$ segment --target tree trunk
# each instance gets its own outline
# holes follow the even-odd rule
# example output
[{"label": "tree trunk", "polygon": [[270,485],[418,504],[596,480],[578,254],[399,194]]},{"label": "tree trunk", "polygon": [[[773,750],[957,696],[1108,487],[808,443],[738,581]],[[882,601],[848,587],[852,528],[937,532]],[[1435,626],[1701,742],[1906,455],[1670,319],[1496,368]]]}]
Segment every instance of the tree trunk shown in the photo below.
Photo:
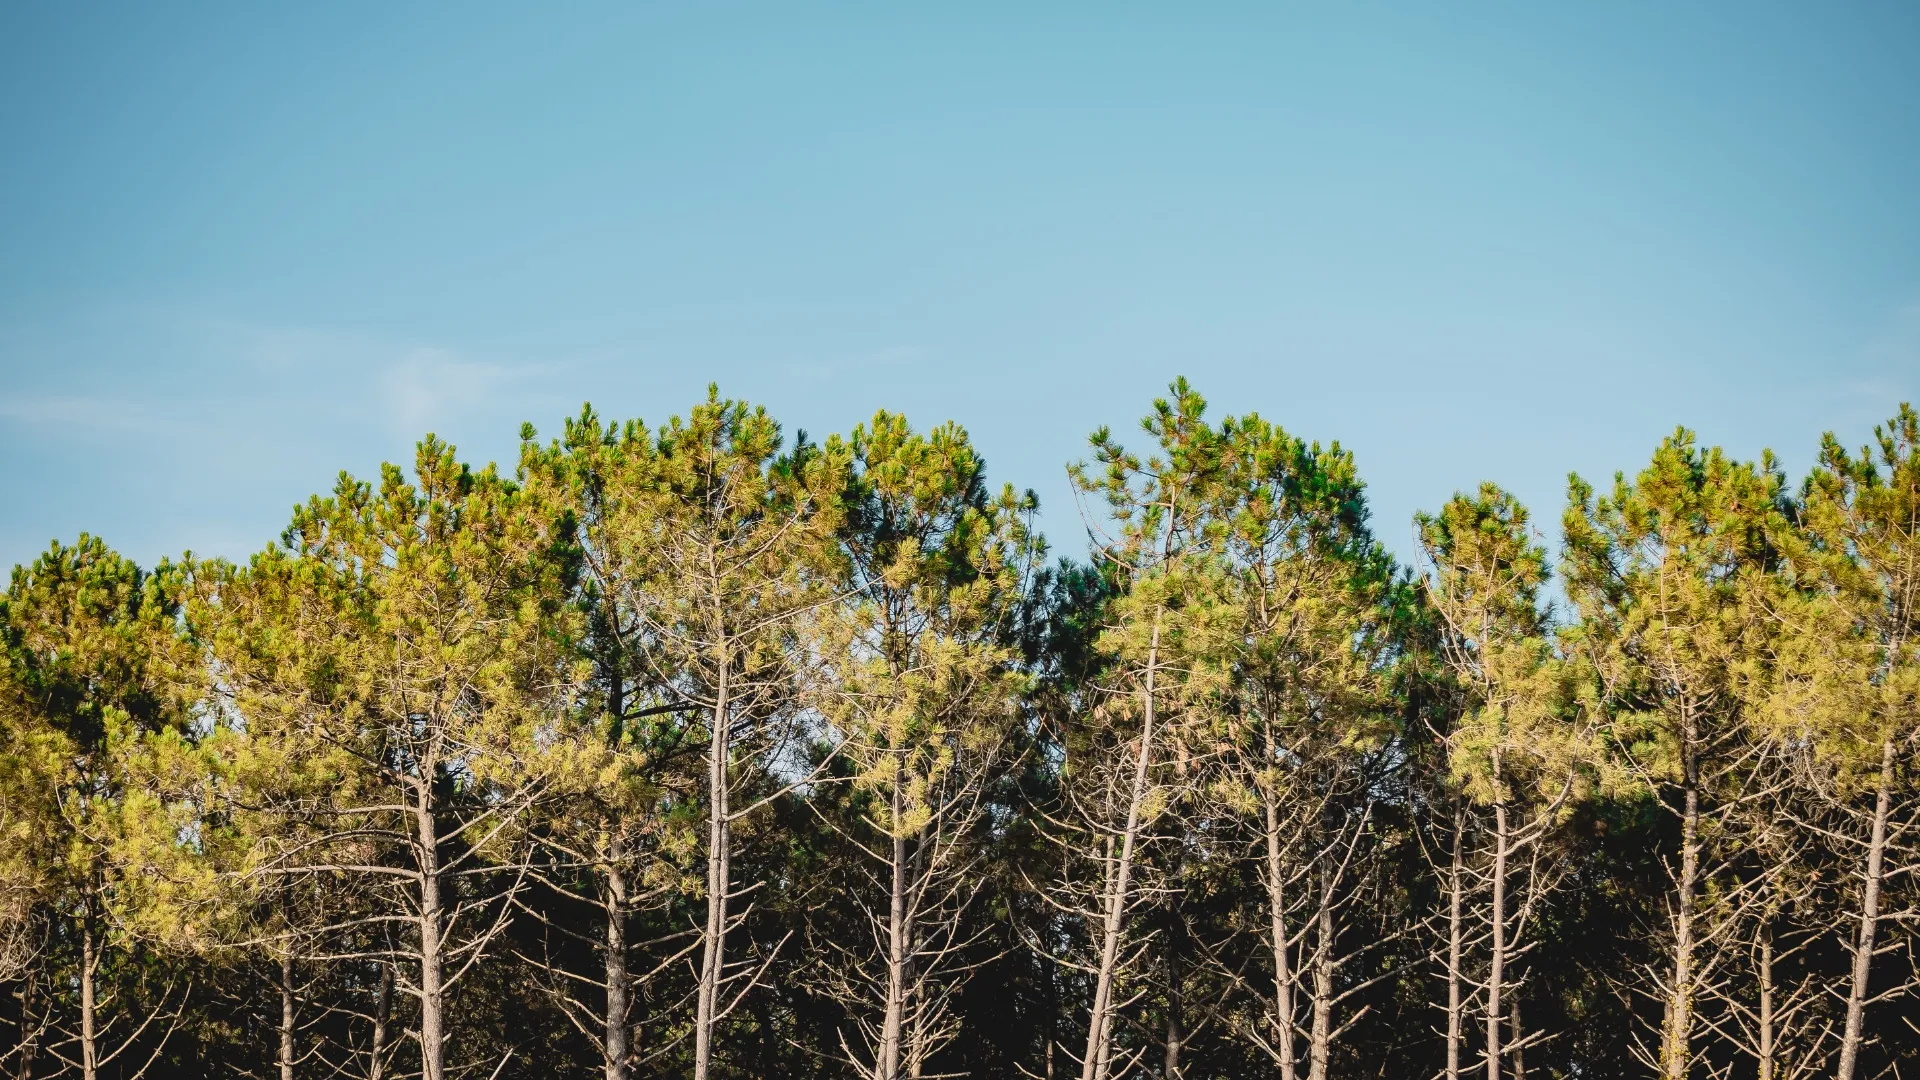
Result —
[{"label": "tree trunk", "polygon": [[1686,1080],[1690,1065],[1690,1045],[1693,966],[1693,908],[1699,858],[1699,794],[1697,784],[1697,764],[1691,748],[1691,737],[1686,740],[1689,746],[1684,763],[1685,781],[1682,833],[1681,868],[1677,884],[1676,936],[1674,948],[1674,962],[1663,1042],[1663,1070],[1666,1080]]},{"label": "tree trunk", "polygon": [[730,708],[729,691],[730,657],[723,648],[708,754],[710,800],[707,881],[707,919],[696,1011],[694,1080],[707,1080],[712,1058],[712,1036],[716,1018],[723,964],[730,884],[729,861],[730,831],[728,817],[728,771]]},{"label": "tree trunk", "polygon": [[1332,1016],[1334,988],[1332,887],[1323,864],[1317,919],[1314,964],[1309,1080],[1328,1080],[1332,1035]]},{"label": "tree trunk", "polygon": [[1110,1037],[1111,1029],[1110,1024],[1102,1040],[1097,1061],[1097,1075],[1103,1078],[1109,1077],[1111,1073],[1111,1063],[1112,1045]]},{"label": "tree trunk", "polygon": [[[1491,886],[1492,894],[1489,921],[1491,952],[1486,1020],[1486,1080],[1500,1080],[1501,1062],[1500,1028],[1504,1017],[1502,1010],[1506,960],[1506,888],[1508,848],[1507,812],[1503,797],[1496,799],[1494,807],[1495,838]],[[1492,778],[1497,795],[1501,781],[1499,757],[1496,751],[1493,761]]]},{"label": "tree trunk", "polygon": [[1047,1006],[1043,1023],[1046,1040],[1043,1065],[1043,1080],[1056,1080],[1056,1045],[1059,1037],[1058,1020],[1060,1009],[1060,996],[1058,982],[1058,963],[1050,949],[1045,953]]},{"label": "tree trunk", "polygon": [[1771,932],[1772,911],[1768,910],[1760,931],[1758,975],[1759,999],[1757,1013],[1757,1036],[1758,1080],[1774,1080],[1775,1062],[1774,971],[1773,944]]},{"label": "tree trunk", "polygon": [[629,1064],[628,1024],[630,993],[627,963],[626,920],[627,891],[621,862],[624,851],[616,828],[609,845],[609,859],[605,872],[605,908],[606,918],[604,970],[606,1009],[603,1025],[604,1073],[606,1080],[627,1080]]},{"label": "tree trunk", "polygon": [[1296,1080],[1297,1073],[1294,1010],[1295,977],[1290,961],[1283,890],[1283,867],[1277,806],[1270,795],[1265,804],[1267,856],[1266,877],[1270,918],[1270,936],[1275,986],[1275,1045],[1279,1062],[1281,1080]]},{"label": "tree trunk", "polygon": [[82,962],[80,976],[81,1014],[81,1051],[83,1080],[97,1080],[96,1008],[95,975],[99,959],[95,941],[93,921],[93,898],[90,890],[83,901],[84,907],[81,923]]},{"label": "tree trunk", "polygon": [[[1110,896],[1116,879],[1119,861],[1116,854],[1118,847],[1113,836],[1105,836],[1101,842],[1103,880],[1101,897]],[[1103,1041],[1100,1048],[1100,1059],[1097,1069],[1100,1076],[1108,1075],[1111,1047],[1110,1042]]]},{"label": "tree trunk", "polygon": [[296,1004],[294,986],[293,960],[290,953],[282,956],[279,963],[279,983],[281,1011],[279,1030],[278,1066],[281,1080],[293,1080],[294,1073],[296,1025]]},{"label": "tree trunk", "polygon": [[1181,996],[1181,977],[1177,947],[1177,937],[1170,941],[1165,964],[1165,973],[1168,989],[1168,1005],[1165,1028],[1162,1075],[1165,1080],[1175,1080],[1182,1076],[1181,1064],[1184,1036]]},{"label": "tree trunk", "polygon": [[1465,814],[1456,803],[1448,884],[1449,894],[1449,914],[1447,1040],[1446,1080],[1460,1080],[1460,1059],[1463,1042],[1464,1012],[1462,987],[1463,975],[1463,901],[1462,890]]},{"label": "tree trunk", "polygon": [[1873,819],[1871,828],[1858,934],[1854,947],[1852,978],[1849,992],[1841,1053],[1836,1080],[1854,1080],[1863,1033],[1864,1010],[1868,993],[1879,914],[1880,889],[1883,875],[1894,761],[1894,742],[1890,737],[1884,744]]},{"label": "tree trunk", "polygon": [[387,961],[381,961],[380,966],[378,988],[376,994],[372,1036],[369,1055],[368,1080],[383,1080],[385,1073],[387,1039],[393,987],[393,970]]},{"label": "tree trunk", "polygon": [[[627,893],[623,867],[624,850],[618,818],[607,823],[609,838],[604,883],[603,905],[606,919],[604,969],[606,1008],[603,1020],[603,1069],[606,1080],[627,1080],[631,1050],[629,1044],[630,982],[627,965],[626,918]],[[610,659],[603,655],[601,661],[609,683],[609,710],[620,730],[614,738],[624,735],[626,700],[625,681],[620,671],[619,654],[617,648]]]},{"label": "tree trunk", "polygon": [[419,947],[421,1016],[420,1029],[423,1080],[445,1080],[444,1067],[445,1034],[443,1025],[442,946],[443,916],[437,846],[437,824],[428,803],[432,778],[429,774],[420,781],[415,813],[420,852],[421,894],[422,899],[419,920],[420,943]]},{"label": "tree trunk", "polygon": [[1517,993],[1510,997],[1510,1014],[1511,1024],[1508,1044],[1513,1059],[1510,1074],[1513,1080],[1525,1080],[1524,1048],[1522,1044],[1524,1033],[1520,1004]]},{"label": "tree trunk", "polygon": [[934,1048],[935,1030],[929,1025],[933,1018],[929,1015],[923,987],[915,986],[914,958],[924,954],[926,930],[920,919],[919,903],[923,896],[928,872],[925,865],[927,836],[938,835],[939,819],[937,815],[919,834],[909,848],[906,896],[907,917],[906,922],[911,934],[903,968],[906,976],[901,996],[903,1010],[912,1018],[903,1035],[906,1061],[905,1071],[909,1080],[922,1080],[928,1056]]},{"label": "tree trunk", "polygon": [[1143,691],[1143,718],[1125,826],[1102,925],[1102,949],[1089,1023],[1089,1030],[1082,1070],[1082,1080],[1108,1080],[1113,1006],[1113,988],[1130,881],[1132,858],[1140,826],[1140,811],[1146,795],[1155,723],[1155,686],[1160,625],[1157,613],[1151,634]]},{"label": "tree trunk", "polygon": [[899,828],[904,806],[904,792],[900,774],[896,772],[892,782],[891,810],[894,835],[891,839],[891,873],[889,902],[887,986],[881,1044],[876,1069],[876,1080],[898,1080],[904,1007],[907,955],[909,938],[906,915],[907,869],[907,843]]},{"label": "tree trunk", "polygon": [[31,1010],[37,979],[37,969],[30,968],[26,973],[20,986],[14,993],[19,1001],[19,1028],[20,1038],[17,1080],[31,1080],[34,1074],[34,1063],[38,1046],[38,1031],[34,1025]]}]

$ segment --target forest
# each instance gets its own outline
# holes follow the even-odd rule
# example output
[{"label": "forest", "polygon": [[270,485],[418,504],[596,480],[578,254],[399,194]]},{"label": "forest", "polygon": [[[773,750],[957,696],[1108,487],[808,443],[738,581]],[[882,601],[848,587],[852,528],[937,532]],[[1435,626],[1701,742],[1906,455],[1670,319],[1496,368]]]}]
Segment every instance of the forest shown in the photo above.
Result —
[{"label": "forest", "polygon": [[1380,538],[1351,451],[1298,438],[1257,413],[1219,415],[1182,379],[1134,425],[1095,431],[1073,477],[1064,559],[1038,535],[1035,497],[989,476],[965,430],[886,413],[818,442],[718,390],[662,424],[580,413],[544,438],[528,424],[512,468],[469,466],[443,441],[295,507],[283,535],[244,562],[185,555],[143,569],[86,533],[13,570],[0,614],[0,1076],[28,1078],[920,1078],[1400,1080],[1649,1077],[1665,1080],[1919,1077],[1920,415],[1904,404],[1862,447],[1809,433],[1809,474],[1733,457],[1681,428],[1604,482],[1572,475],[1557,524],[1492,483],[1432,500],[1405,566]]}]

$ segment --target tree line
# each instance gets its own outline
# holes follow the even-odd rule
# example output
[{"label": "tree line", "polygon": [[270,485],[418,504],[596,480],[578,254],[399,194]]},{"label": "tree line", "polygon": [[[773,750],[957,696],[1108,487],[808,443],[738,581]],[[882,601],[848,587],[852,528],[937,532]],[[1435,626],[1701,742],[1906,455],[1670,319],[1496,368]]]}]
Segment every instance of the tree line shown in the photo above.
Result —
[{"label": "tree line", "polygon": [[1418,565],[1399,566],[1375,536],[1351,452],[1299,439],[1255,413],[1216,420],[1182,379],[1126,439],[1101,428],[1071,474],[1089,557],[1051,560],[1028,493],[991,485],[967,433],[951,423],[922,432],[885,410],[844,437],[787,439],[766,411],[717,394],[658,426],[582,412],[547,442],[525,426],[514,471],[471,467],[429,435],[409,472],[392,464],[299,505],[280,540],[243,563],[186,556],[144,570],[87,534],[13,570],[0,619],[0,1074],[39,1077],[865,1077],[1207,1078],[1876,1077],[1916,1072],[1916,747],[1920,745],[1920,417],[1906,405],[1860,450],[1829,436],[1797,487],[1772,457],[1740,461],[1680,430],[1603,488],[1574,476],[1553,549],[1514,496],[1489,483],[1417,516]]}]

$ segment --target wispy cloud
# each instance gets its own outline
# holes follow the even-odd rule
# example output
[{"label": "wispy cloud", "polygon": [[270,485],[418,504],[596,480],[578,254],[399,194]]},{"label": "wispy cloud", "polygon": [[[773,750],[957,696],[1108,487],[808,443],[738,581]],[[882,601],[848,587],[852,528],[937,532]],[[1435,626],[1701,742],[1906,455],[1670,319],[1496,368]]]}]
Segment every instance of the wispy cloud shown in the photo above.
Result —
[{"label": "wispy cloud", "polygon": [[235,363],[273,377],[324,371],[347,377],[347,386],[360,379],[377,414],[382,414],[395,432],[410,437],[454,423],[463,413],[495,403],[510,388],[549,370],[549,365],[505,363],[469,357],[458,349],[442,344],[326,327],[266,323],[197,315],[181,317],[178,324]]},{"label": "wispy cloud", "polygon": [[165,319],[181,336],[231,363],[268,372],[295,372],[319,366],[356,366],[382,356],[391,356],[401,345],[372,335],[320,326],[270,323],[195,313],[168,313]]},{"label": "wispy cloud", "polygon": [[[431,430],[447,435],[469,422],[526,407],[576,363],[521,363],[440,341],[316,324],[272,322],[194,310],[142,308],[105,311],[93,324],[101,334],[78,342],[47,341],[28,335],[0,336],[0,360],[34,377],[0,384],[0,424],[31,437],[60,428],[145,435],[192,442],[280,437],[291,420],[364,431],[369,426],[408,442]],[[121,358],[142,356],[138,365]]]},{"label": "wispy cloud", "polygon": [[382,392],[395,424],[410,434],[420,433],[452,421],[459,413],[485,404],[508,385],[536,374],[540,369],[533,365],[507,365],[463,359],[448,350],[421,346],[409,351],[381,375]]},{"label": "wispy cloud", "polygon": [[162,421],[159,411],[142,402],[90,396],[26,396],[0,399],[0,419],[22,426],[54,428],[78,428],[119,433],[148,433],[161,429]]}]

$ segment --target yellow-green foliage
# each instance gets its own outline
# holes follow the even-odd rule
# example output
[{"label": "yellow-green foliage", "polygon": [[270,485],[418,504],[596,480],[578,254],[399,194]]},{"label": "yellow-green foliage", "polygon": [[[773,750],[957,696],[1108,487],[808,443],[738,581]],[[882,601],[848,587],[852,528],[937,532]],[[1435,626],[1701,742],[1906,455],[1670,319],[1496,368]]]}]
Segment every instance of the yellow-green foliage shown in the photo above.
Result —
[{"label": "yellow-green foliage", "polygon": [[373,831],[342,822],[396,821],[437,780],[476,799],[513,798],[516,792],[590,780],[561,720],[581,673],[566,643],[577,616],[561,604],[564,539],[524,492],[489,468],[476,473],[457,461],[451,448],[429,437],[419,448],[413,481],[389,464],[377,489],[343,474],[331,498],[316,497],[298,510],[281,546],[267,550],[219,582],[216,602],[200,612],[230,713],[227,735],[218,742],[236,798],[235,824],[249,845],[241,872],[268,863],[355,862],[371,854]]},{"label": "yellow-green foliage", "polygon": [[880,831],[896,838],[917,836],[956,788],[975,782],[1004,745],[1021,687],[1005,631],[1034,551],[1023,521],[1032,504],[1009,487],[992,497],[984,487],[984,465],[960,427],[947,423],[922,436],[912,431],[903,417],[883,411],[855,430],[846,444],[830,439],[827,454],[848,456],[856,465],[847,497],[848,596],[811,621],[824,667],[816,698],[861,786],[875,795],[870,813]]},{"label": "yellow-green foliage", "polygon": [[1876,444],[1851,455],[1829,434],[1804,496],[1804,542],[1792,548],[1791,564],[1806,594],[1790,613],[1797,617],[1786,643],[1777,720],[1804,734],[1849,786],[1878,774],[1883,747],[1920,734],[1920,415],[1905,405],[1888,424],[1876,430]]},{"label": "yellow-green foliage", "polygon": [[1581,776],[1592,749],[1574,715],[1577,704],[1566,665],[1554,654],[1538,592],[1549,574],[1545,550],[1530,533],[1526,509],[1494,484],[1484,484],[1475,495],[1457,494],[1438,514],[1419,516],[1420,539],[1433,570],[1426,582],[1429,600],[1445,622],[1443,649],[1466,700],[1447,741],[1451,778],[1467,798],[1478,804],[1545,801],[1565,806],[1568,785]]},{"label": "yellow-green foliage", "polygon": [[1313,782],[1326,754],[1341,755],[1375,749],[1394,732],[1392,710],[1383,708],[1394,593],[1392,563],[1367,531],[1364,493],[1351,454],[1341,447],[1306,443],[1254,413],[1223,424],[1221,478],[1208,511],[1219,520],[1219,662],[1229,678],[1216,707],[1215,732],[1240,766],[1218,785],[1217,795],[1244,812],[1257,804],[1250,783],[1272,798],[1294,784]]},{"label": "yellow-green foliage", "polygon": [[196,864],[196,798],[204,772],[190,731],[199,688],[195,655],[179,620],[184,571],[171,563],[145,574],[94,537],[83,535],[72,548],[57,544],[32,565],[16,569],[0,610],[5,649],[0,665],[0,899],[23,908],[32,897],[61,919],[100,919],[119,940],[131,934],[162,942],[193,936],[192,902],[203,891],[204,871]]},{"label": "yellow-green foliage", "polygon": [[1123,587],[1111,603],[1096,648],[1113,659],[1116,680],[1092,717],[1102,729],[1124,730],[1141,720],[1147,676],[1153,676],[1153,701],[1176,707],[1160,721],[1183,729],[1156,736],[1170,739],[1176,757],[1190,757],[1198,731],[1187,729],[1206,715],[1204,704],[1219,693],[1226,677],[1221,648],[1228,632],[1222,618],[1226,584],[1218,554],[1226,526],[1214,509],[1224,477],[1223,434],[1204,421],[1205,400],[1182,379],[1172,384],[1173,397],[1157,400],[1141,426],[1156,448],[1145,459],[1124,449],[1104,427],[1091,436],[1098,472],[1076,463],[1070,474],[1081,495],[1100,496],[1110,509],[1111,530],[1094,535],[1098,554]]},{"label": "yellow-green foliage", "polygon": [[1685,782],[1703,748],[1732,736],[1746,710],[1764,698],[1777,623],[1771,616],[1783,584],[1769,569],[1775,554],[1769,539],[1784,529],[1782,481],[1770,458],[1757,465],[1731,460],[1718,448],[1700,451],[1691,432],[1681,430],[1664,440],[1647,468],[1631,483],[1619,474],[1610,495],[1599,497],[1578,476],[1571,479],[1563,572],[1569,599],[1580,617],[1568,636],[1570,648],[1590,669],[1610,708],[1609,743],[1639,777],[1659,782]]}]

